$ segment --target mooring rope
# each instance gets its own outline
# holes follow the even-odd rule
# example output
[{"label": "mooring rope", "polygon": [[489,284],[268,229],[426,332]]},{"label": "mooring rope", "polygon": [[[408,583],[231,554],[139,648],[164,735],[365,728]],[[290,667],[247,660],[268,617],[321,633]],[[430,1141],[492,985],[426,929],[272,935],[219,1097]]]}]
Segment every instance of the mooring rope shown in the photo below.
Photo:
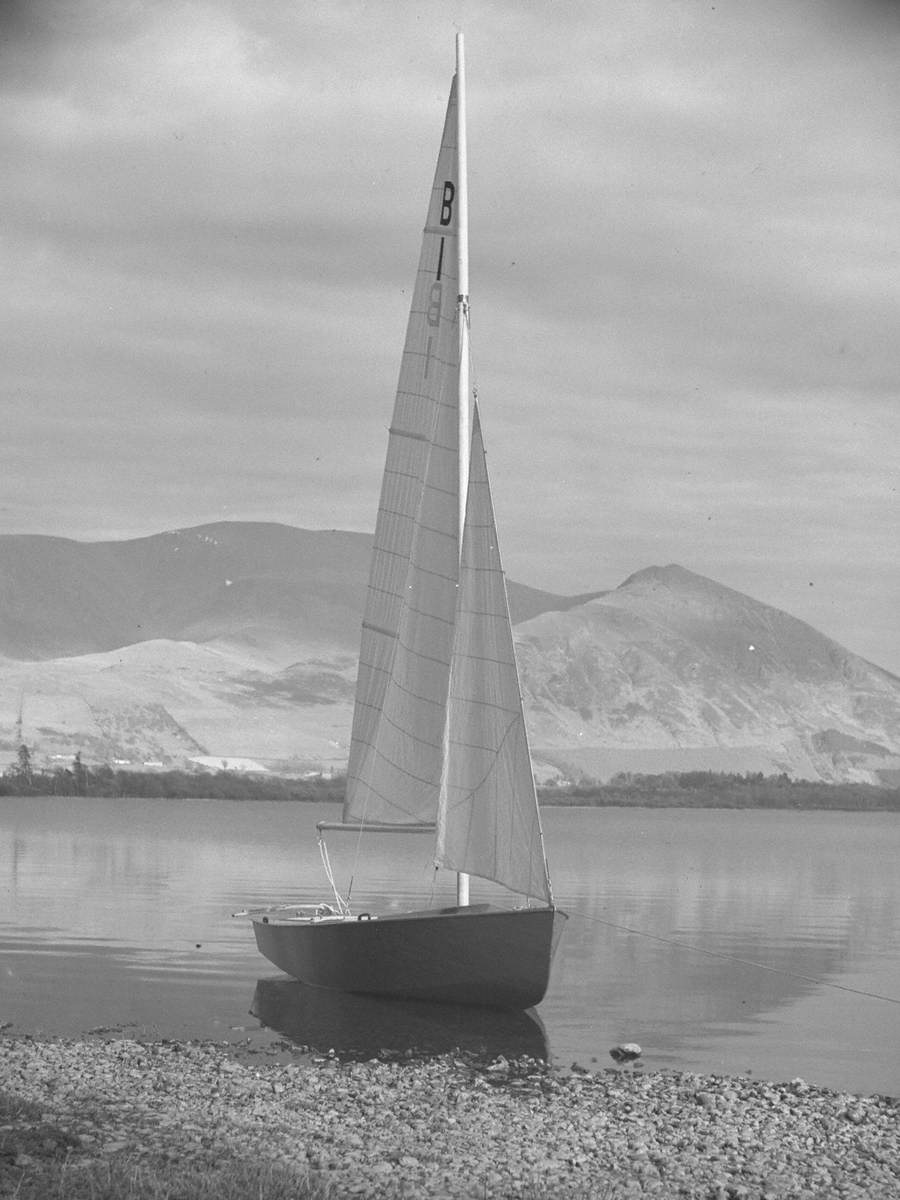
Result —
[{"label": "mooring rope", "polygon": [[727,953],[706,948],[618,923],[582,912],[576,909],[565,909],[569,914],[590,922],[598,923],[614,929],[639,936],[691,952],[721,959],[822,986],[877,1000],[900,1005],[900,998],[856,988]]}]

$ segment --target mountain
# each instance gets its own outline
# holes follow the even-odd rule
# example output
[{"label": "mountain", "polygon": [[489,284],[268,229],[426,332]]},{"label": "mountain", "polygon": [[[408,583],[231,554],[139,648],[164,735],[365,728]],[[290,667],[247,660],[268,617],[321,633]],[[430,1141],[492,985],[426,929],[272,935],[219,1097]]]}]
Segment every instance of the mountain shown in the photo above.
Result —
[{"label": "mountain", "polygon": [[[372,541],[371,535],[339,531],[312,531],[271,523],[223,522],[126,541],[91,543],[41,536],[0,536],[0,656],[31,661],[98,653],[156,639],[207,643],[220,640],[261,648],[274,655],[314,643],[356,651]],[[510,603],[514,621],[525,620],[550,609],[564,609],[592,597],[562,597],[511,583]]]},{"label": "mountain", "polygon": [[127,541],[86,544],[64,539],[8,536],[0,538],[0,655],[33,661],[93,654],[159,638],[204,643],[220,637],[272,643],[270,648],[312,641],[352,643],[362,601],[371,539],[364,534],[308,531],[270,524],[219,523]]},{"label": "mountain", "polygon": [[[341,531],[311,531],[264,523],[219,523],[127,541],[89,544],[47,537],[0,536],[0,759],[12,757],[23,739],[38,762],[66,760],[80,749],[86,761],[177,763],[243,758],[287,770],[346,762],[358,638],[371,536]],[[607,778],[619,771],[710,770],[781,772],[800,777],[893,783],[900,778],[900,680],[844,649],[801,621],[675,565],[639,571],[613,590],[568,598],[509,583],[530,733],[540,776]]]},{"label": "mountain", "polygon": [[798,619],[676,565],[639,571],[614,590],[564,613],[544,614],[517,628],[517,642],[531,737],[564,772],[604,778],[616,770],[709,770],[783,772],[795,777],[894,783],[900,776],[900,679],[851,653]]}]

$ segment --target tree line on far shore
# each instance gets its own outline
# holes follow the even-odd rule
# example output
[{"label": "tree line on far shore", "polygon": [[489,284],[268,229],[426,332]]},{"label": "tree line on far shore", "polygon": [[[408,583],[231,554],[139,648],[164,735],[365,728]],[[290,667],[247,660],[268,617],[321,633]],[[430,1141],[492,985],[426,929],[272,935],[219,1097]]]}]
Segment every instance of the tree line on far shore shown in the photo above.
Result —
[{"label": "tree line on far shore", "polygon": [[900,811],[900,788],[891,788],[862,783],[830,783],[790,778],[787,774],[765,776],[761,773],[733,774],[708,771],[671,772],[655,775],[620,773],[605,783],[582,782],[539,791],[542,803],[561,805],[654,807],[812,809]]},{"label": "tree line on far shore", "polygon": [[[538,788],[542,805],[575,806],[812,809],[900,811],[900,789],[857,783],[830,784],[818,781],[794,780],[785,774],[765,776],[761,773],[733,774],[706,771],[654,774],[619,773],[606,783],[583,781]],[[346,781],[343,775],[297,778],[275,775],[250,774],[224,768],[218,771],[156,770],[125,770],[84,764],[79,751],[70,765],[47,770],[32,769],[29,749],[23,744],[18,749],[17,758],[0,778],[0,795],[46,795],[142,798],[258,800],[342,803]]]},{"label": "tree line on far shore", "polygon": [[49,795],[121,798],[221,799],[242,800],[343,801],[345,779],[340,776],[297,779],[283,776],[250,774],[223,768],[217,771],[172,769],[137,770],[115,769],[109,765],[89,766],[83,763],[80,752],[75,754],[70,766],[59,766],[49,770],[32,769],[29,749],[23,745],[18,750],[17,759],[0,778],[0,795]]}]

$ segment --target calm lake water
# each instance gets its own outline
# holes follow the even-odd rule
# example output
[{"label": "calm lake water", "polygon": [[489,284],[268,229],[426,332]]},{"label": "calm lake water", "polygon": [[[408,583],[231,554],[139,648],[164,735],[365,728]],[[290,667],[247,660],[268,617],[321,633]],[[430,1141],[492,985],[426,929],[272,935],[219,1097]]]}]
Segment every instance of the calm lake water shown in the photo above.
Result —
[{"label": "calm lake water", "polygon": [[[280,1034],[325,1049],[479,1046],[500,1052],[545,1053],[561,1065],[610,1066],[609,1048],[625,1040],[642,1044],[646,1066],[808,1081],[846,1090],[900,1094],[900,1005],[859,992],[900,999],[900,818],[896,814],[701,810],[543,809],[557,902],[571,914],[538,1020],[315,994],[287,981],[258,955],[249,923],[229,915],[248,904],[329,899],[315,843],[315,820],[338,816],[334,806],[276,803],[0,798],[0,1024],[11,1022],[14,1031],[72,1034],[104,1026],[161,1036],[264,1042]],[[424,837],[367,837],[355,875],[354,905],[365,909],[386,893],[398,905],[429,902],[433,876]],[[357,852],[357,839],[337,833],[328,840],[338,879],[346,878]],[[451,899],[450,883],[435,896]]]}]

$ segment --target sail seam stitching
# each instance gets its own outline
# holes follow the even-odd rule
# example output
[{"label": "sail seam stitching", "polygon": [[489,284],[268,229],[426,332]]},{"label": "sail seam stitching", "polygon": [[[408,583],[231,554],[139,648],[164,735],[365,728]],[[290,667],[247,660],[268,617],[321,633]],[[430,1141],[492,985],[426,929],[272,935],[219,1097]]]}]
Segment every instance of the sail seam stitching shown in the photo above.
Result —
[{"label": "sail seam stitching", "polygon": [[363,620],[362,625],[363,628],[383,635],[391,639],[395,639],[399,636],[397,632],[391,630],[386,627],[377,625],[367,621]]},{"label": "sail seam stitching", "polygon": [[[420,702],[430,704],[434,706],[442,706],[444,702],[418,693],[395,681],[395,686],[407,696]],[[361,700],[360,705],[383,714],[383,708],[369,701]],[[370,668],[383,673],[387,673],[387,668]],[[374,747],[375,743],[361,739],[363,743]],[[390,717],[384,716],[385,720],[390,721]],[[407,732],[401,728],[400,732]],[[394,728],[400,728],[394,724]]]}]

